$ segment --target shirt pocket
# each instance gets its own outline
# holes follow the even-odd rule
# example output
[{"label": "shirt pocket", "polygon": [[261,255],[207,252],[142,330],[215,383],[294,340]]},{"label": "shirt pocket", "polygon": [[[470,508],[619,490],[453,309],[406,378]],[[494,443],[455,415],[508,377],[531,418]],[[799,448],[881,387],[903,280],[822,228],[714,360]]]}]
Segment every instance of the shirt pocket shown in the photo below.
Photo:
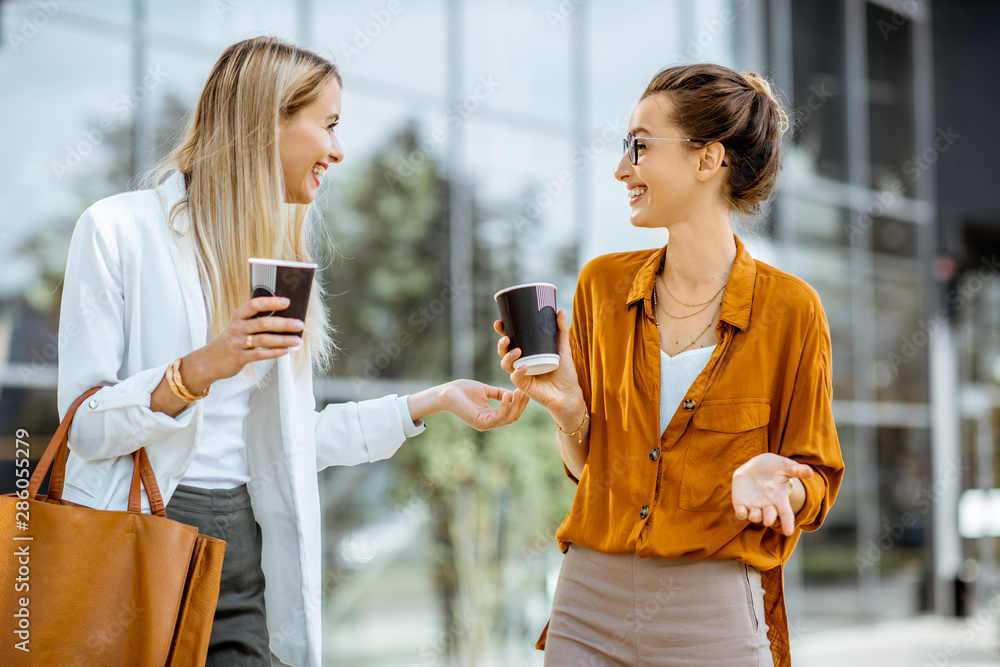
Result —
[{"label": "shirt pocket", "polygon": [[693,415],[691,429],[686,436],[689,440],[684,461],[679,498],[680,508],[692,511],[718,511],[732,508],[731,491],[733,474],[738,467],[758,454],[767,452],[767,426],[770,415],[769,402],[765,399],[735,399],[702,402]]}]

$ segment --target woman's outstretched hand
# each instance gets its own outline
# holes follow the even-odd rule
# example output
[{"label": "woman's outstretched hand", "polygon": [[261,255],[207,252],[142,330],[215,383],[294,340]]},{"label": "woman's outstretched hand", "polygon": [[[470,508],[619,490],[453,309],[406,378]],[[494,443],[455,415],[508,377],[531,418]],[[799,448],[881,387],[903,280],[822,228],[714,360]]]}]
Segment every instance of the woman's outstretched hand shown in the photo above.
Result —
[{"label": "woman's outstretched hand", "polygon": [[[485,431],[512,423],[518,419],[527,405],[528,397],[518,389],[514,391],[484,384],[477,381],[460,379],[410,395],[408,401],[411,418],[416,421],[428,415],[440,412],[450,412],[467,424],[480,431]],[[500,401],[500,405],[495,407],[489,404],[489,399]]]},{"label": "woman's outstretched hand", "polygon": [[814,472],[811,467],[772,453],[757,455],[734,471],[732,483],[732,500],[737,518],[781,530],[784,535],[791,536],[794,530],[795,515],[801,508],[805,500],[804,489],[798,480],[811,478]]},{"label": "woman's outstretched hand", "polygon": [[505,334],[502,321],[498,320],[494,323],[494,328],[501,336],[498,342],[498,354],[501,358],[501,367],[508,373],[513,384],[530,398],[549,410],[558,425],[566,431],[574,430],[587,412],[571,352],[569,338],[569,329],[565,311],[560,310],[557,316],[560,361],[557,369],[549,373],[534,376],[526,374],[528,367],[524,366],[515,370],[514,363],[522,355],[519,348],[509,349],[510,339]]}]

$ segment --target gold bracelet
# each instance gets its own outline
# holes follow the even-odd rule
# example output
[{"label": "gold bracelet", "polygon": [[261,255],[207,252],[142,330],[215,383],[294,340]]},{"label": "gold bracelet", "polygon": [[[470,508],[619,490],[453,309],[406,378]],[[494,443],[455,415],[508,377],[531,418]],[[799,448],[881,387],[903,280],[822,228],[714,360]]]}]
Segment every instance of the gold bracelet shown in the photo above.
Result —
[{"label": "gold bracelet", "polygon": [[200,395],[196,395],[186,388],[183,382],[180,370],[181,360],[179,357],[171,365],[173,380],[173,385],[176,389],[175,393],[187,402],[192,402],[203,398],[208,395],[209,387],[207,387]]},{"label": "gold bracelet", "polygon": [[170,388],[175,396],[186,403],[191,403],[190,393],[186,389],[182,389],[178,386],[176,378],[177,372],[177,362],[176,360],[167,367],[166,377]]},{"label": "gold bracelet", "polygon": [[186,394],[192,401],[199,400],[204,398],[209,394],[210,385],[205,388],[200,394],[196,395],[189,390],[183,382],[180,368],[182,359],[178,358],[175,362],[175,381],[179,390]]},{"label": "gold bracelet", "polygon": [[567,432],[562,430],[557,423],[557,430],[565,435],[570,436],[577,436],[579,444],[582,444],[583,437],[582,436],[582,431],[590,417],[589,412],[585,411],[585,415],[581,424],[579,428],[572,432]]},{"label": "gold bracelet", "polygon": [[167,377],[168,383],[173,393],[184,402],[187,403],[202,399],[208,395],[210,387],[206,387],[204,391],[198,395],[193,394],[183,383],[180,371],[181,357],[171,363],[167,370]]},{"label": "gold bracelet", "polygon": [[187,402],[186,400],[177,387],[174,377],[174,367],[172,362],[167,368],[165,376],[168,382],[168,384],[172,392],[176,396]]}]

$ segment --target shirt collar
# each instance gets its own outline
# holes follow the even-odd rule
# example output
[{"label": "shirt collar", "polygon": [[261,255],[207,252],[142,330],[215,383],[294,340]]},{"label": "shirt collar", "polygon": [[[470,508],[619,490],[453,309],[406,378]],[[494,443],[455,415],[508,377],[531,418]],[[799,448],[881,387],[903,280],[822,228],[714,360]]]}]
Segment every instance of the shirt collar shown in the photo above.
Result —
[{"label": "shirt collar", "polygon": [[[756,264],[739,238],[734,235],[737,251],[733,266],[728,280],[721,311],[719,319],[743,331],[748,330],[756,275]],[[637,272],[633,280],[626,304],[630,307],[641,300],[646,317],[653,318],[651,299],[654,282],[664,258],[667,245],[653,253]]]},{"label": "shirt collar", "polygon": [[[186,194],[186,188],[183,174],[178,171],[169,176],[157,189],[158,194],[165,211],[165,216],[169,219],[172,209]],[[172,229],[180,235],[184,236],[190,227],[190,218],[186,207],[177,213],[169,223]]]}]

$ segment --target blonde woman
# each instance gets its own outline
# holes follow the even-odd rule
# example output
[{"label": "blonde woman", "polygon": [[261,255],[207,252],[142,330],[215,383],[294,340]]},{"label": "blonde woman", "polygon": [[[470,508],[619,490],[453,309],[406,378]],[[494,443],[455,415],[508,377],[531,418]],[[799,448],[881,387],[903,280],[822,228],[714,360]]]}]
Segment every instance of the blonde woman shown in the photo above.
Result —
[{"label": "blonde woman", "polygon": [[276,296],[248,300],[250,256],[310,261],[308,211],[327,169],[344,158],[335,131],[341,112],[341,79],[333,64],[308,51],[268,38],[255,38],[228,47],[213,67],[180,146],[165,160],[156,189],[126,193],[97,202],[80,217],[69,249],[60,321],[59,403],[61,415],[86,388],[104,386],[78,412],[71,431],[65,498],[87,506],[125,510],[133,450],[146,447],[170,516],[228,542],[207,665],[270,665],[270,649],[290,666],[321,666],[321,609],[320,509],[316,472],[330,465],[351,465],[390,457],[407,438],[422,432],[424,416],[447,410],[479,430],[505,425],[519,416],[527,400],[522,394],[464,379],[410,395],[328,406],[317,413],[312,390],[312,367],[322,366],[332,352],[321,285],[314,286],[306,322],[277,316],[253,317],[288,305]]},{"label": "blonde woman", "polygon": [[786,667],[791,663],[781,572],[802,530],[818,530],[837,494],[844,469],[831,407],[831,356],[829,328],[817,293],[803,281],[753,258],[733,232],[733,215],[755,215],[777,181],[785,113],[762,77],[707,63],[664,69],[650,81],[631,117],[622,155],[614,174],[628,198],[634,227],[669,229],[669,243],[661,248],[605,255],[584,266],[577,285],[571,330],[563,312],[559,316],[562,363],[554,373],[532,377],[512,367],[520,353],[504,335],[497,344],[502,364],[515,385],[549,410],[558,428],[557,444],[568,474],[578,485],[572,508],[555,535],[565,553],[549,624],[539,641],[548,667],[695,667]]}]

